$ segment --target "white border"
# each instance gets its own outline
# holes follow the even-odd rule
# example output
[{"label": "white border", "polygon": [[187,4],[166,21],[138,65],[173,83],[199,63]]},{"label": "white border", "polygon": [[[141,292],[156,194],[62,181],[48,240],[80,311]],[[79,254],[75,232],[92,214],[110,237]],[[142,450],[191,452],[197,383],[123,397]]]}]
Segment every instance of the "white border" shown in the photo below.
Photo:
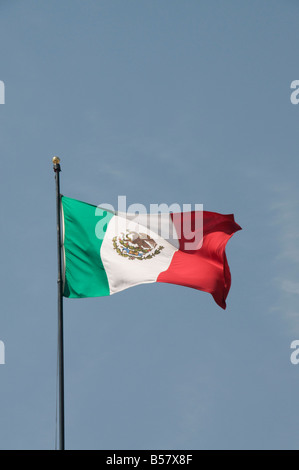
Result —
[{"label": "white border", "polygon": [[62,254],[63,267],[62,272],[63,288],[63,292],[64,294],[65,282],[65,278],[66,264],[66,260],[64,244],[65,240],[65,230],[64,213],[62,201],[62,195],[60,195],[61,212],[62,224],[62,238],[61,242]]}]

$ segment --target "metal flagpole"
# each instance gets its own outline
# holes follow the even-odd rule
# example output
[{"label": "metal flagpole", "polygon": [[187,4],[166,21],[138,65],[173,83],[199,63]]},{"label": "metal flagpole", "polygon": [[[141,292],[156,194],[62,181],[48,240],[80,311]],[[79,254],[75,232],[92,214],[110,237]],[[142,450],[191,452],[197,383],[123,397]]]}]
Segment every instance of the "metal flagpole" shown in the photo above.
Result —
[{"label": "metal flagpole", "polygon": [[58,290],[58,366],[59,388],[59,450],[64,450],[65,448],[64,414],[64,357],[63,334],[63,285],[62,270],[61,237],[61,207],[60,184],[60,179],[59,175],[61,170],[60,165],[60,159],[55,155],[52,160],[53,162],[53,167],[55,175],[56,187],[56,205],[57,227],[57,244],[58,266],[58,278],[57,282]]}]

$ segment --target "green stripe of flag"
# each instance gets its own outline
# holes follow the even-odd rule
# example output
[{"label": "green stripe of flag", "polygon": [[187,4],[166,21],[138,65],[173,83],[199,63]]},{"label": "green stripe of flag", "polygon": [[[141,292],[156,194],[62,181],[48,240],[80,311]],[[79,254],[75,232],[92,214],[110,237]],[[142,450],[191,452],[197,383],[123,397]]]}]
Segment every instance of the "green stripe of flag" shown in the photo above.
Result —
[{"label": "green stripe of flag", "polygon": [[103,239],[99,239],[96,235],[96,231],[104,234],[110,221],[114,214],[100,209],[95,206],[63,196],[61,198],[62,202],[64,222],[64,242],[65,264],[65,271],[64,296],[71,298],[93,297],[110,295],[108,280],[100,255],[100,251]]}]

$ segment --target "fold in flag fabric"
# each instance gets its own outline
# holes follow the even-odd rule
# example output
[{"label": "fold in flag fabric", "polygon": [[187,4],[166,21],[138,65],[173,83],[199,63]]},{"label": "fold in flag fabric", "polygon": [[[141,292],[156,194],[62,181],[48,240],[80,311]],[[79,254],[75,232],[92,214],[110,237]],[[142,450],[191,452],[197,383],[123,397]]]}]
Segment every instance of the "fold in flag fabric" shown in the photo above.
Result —
[{"label": "fold in flag fabric", "polygon": [[[106,296],[140,284],[157,282],[181,285],[210,293],[218,305],[225,309],[227,296],[231,285],[231,275],[225,252],[226,245],[231,236],[241,228],[234,220],[234,216],[204,211],[158,214],[134,214],[113,212],[93,205],[63,196],[61,196],[62,207],[63,237],[64,279],[63,296],[70,298],[80,298]],[[190,241],[193,235],[193,245]],[[188,218],[188,224],[184,223]]]}]

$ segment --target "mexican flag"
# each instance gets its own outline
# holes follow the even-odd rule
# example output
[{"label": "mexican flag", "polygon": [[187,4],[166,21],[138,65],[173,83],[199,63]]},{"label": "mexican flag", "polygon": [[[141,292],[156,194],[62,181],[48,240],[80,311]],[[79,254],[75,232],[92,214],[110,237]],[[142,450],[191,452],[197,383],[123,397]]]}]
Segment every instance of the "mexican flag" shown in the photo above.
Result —
[{"label": "mexican flag", "polygon": [[189,287],[210,293],[218,305],[225,309],[227,296],[231,285],[231,276],[225,252],[226,243],[233,234],[242,228],[234,222],[234,216],[204,211],[195,211],[187,213],[141,214],[117,213],[61,195],[62,210],[63,236],[62,244],[64,267],[64,279],[63,296],[70,298],[80,298],[106,296],[140,284],[157,282],[168,283]]}]

